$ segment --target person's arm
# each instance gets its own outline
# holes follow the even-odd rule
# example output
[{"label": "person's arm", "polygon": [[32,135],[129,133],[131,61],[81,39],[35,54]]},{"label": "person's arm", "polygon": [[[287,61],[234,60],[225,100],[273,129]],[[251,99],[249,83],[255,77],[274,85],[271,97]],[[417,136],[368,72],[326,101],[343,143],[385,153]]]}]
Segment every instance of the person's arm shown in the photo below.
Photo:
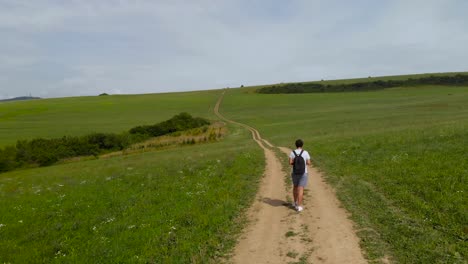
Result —
[{"label": "person's arm", "polygon": [[289,164],[292,165],[294,164],[294,159],[290,157],[289,158]]}]

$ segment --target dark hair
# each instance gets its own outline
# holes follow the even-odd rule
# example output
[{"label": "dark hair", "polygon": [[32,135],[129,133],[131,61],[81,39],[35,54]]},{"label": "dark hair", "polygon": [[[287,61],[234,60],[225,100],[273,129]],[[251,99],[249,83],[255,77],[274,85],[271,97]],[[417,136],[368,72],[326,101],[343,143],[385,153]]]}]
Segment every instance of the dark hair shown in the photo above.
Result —
[{"label": "dark hair", "polygon": [[304,142],[300,139],[297,139],[295,143],[296,147],[299,147],[297,148],[302,147],[303,147]]}]

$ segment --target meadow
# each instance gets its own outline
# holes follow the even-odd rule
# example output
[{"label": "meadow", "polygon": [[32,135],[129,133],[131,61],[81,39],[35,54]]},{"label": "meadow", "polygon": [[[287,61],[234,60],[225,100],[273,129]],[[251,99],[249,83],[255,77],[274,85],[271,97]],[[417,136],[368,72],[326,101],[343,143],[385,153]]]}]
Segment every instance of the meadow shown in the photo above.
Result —
[{"label": "meadow", "polygon": [[[264,138],[279,146],[293,147],[296,138],[303,138],[316,166],[321,169],[357,225],[357,230],[368,258],[373,263],[385,256],[398,263],[465,263],[467,258],[468,208],[468,162],[468,87],[425,86],[386,89],[382,91],[309,94],[257,94],[254,87],[227,90],[220,112],[228,118],[257,128]],[[262,150],[253,143],[249,131],[229,124],[223,138],[213,142],[176,145],[90,160],[73,161],[49,167],[18,170],[0,174],[0,263],[65,263],[88,262],[111,263],[197,263],[216,262],[231,250],[244,223],[243,212],[253,199],[265,164]],[[95,132],[119,133],[135,126],[152,124],[163,121],[181,112],[217,121],[213,109],[221,90],[182,93],[83,97],[0,103],[0,147],[14,144],[18,139],[57,138],[67,135],[80,136]],[[351,82],[375,78],[323,82]],[[382,79],[400,79],[408,76],[391,76]],[[161,143],[148,141],[148,146]]]},{"label": "meadow", "polygon": [[59,138],[63,136],[80,136],[92,133],[120,133],[137,126],[154,124],[168,119],[181,112],[188,112],[192,115],[216,120],[212,110],[220,91],[201,91],[196,92],[157,94],[127,95],[118,95],[60,98],[25,101],[6,102],[0,103],[0,147],[15,144],[17,140],[23,140],[37,138]]},{"label": "meadow", "polygon": [[[260,148],[251,143],[251,133],[234,126],[226,126],[226,135],[221,140],[204,143],[167,146],[163,148],[98,159],[72,162],[47,167],[19,170],[0,174],[0,263],[200,263],[213,262],[228,253],[245,221],[242,212],[251,203],[264,167],[264,157]],[[212,110],[220,91],[159,95],[150,95],[151,99],[139,98],[139,102],[146,101],[146,105],[139,105],[137,109],[126,109],[140,96],[81,98],[70,98],[49,100],[41,100],[40,105],[51,110],[60,105],[53,115],[49,112],[32,111],[9,119],[7,123],[19,131],[24,124],[26,130],[17,134],[23,136],[36,136],[35,132],[24,119],[40,121],[36,133],[46,137],[48,129],[54,136],[72,131],[60,123],[73,116],[77,134],[86,133],[90,130],[88,116],[88,107],[80,110],[80,106],[88,106],[95,111],[91,118],[98,126],[91,128],[103,132],[114,124],[113,132],[124,126],[112,121],[124,119],[120,114],[126,113],[128,119],[121,122],[128,125],[145,120],[151,124],[181,111],[185,111],[209,118],[213,117]],[[15,114],[15,109],[37,109],[37,101],[8,104],[8,111]],[[117,101],[120,106],[100,113],[102,101]],[[67,102],[73,102],[68,111],[63,111]],[[138,113],[145,116],[133,116],[126,112]],[[41,127],[53,123],[54,129]],[[15,138],[10,135],[10,139],[3,141],[11,143]],[[144,114],[143,108],[153,112]],[[75,112],[81,113],[79,117],[75,117]]]},{"label": "meadow", "polygon": [[220,256],[233,245],[236,231],[241,227],[239,214],[249,203],[256,190],[256,181],[263,170],[262,153],[251,144],[245,144],[250,135],[243,131],[232,131],[238,134],[225,141],[105,159],[79,162],[2,174],[0,178],[0,261],[8,263],[129,263],[201,263]]},{"label": "meadow", "polygon": [[312,153],[314,163],[325,173],[327,180],[336,188],[339,198],[351,213],[368,258],[373,262],[379,262],[384,256],[400,263],[464,263],[468,257],[466,242],[468,235],[468,178],[468,87],[425,86],[409,88],[393,88],[380,91],[312,94],[283,94],[279,95],[255,94],[255,88],[232,89],[226,94],[222,112],[229,118],[256,127],[264,137],[276,145],[292,148],[296,138],[304,139],[306,148]]}]

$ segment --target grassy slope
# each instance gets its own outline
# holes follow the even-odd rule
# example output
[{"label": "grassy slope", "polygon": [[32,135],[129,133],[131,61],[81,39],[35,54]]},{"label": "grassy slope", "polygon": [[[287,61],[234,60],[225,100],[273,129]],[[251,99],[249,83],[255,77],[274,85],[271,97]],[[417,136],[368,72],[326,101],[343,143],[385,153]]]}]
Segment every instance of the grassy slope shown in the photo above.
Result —
[{"label": "grassy slope", "polygon": [[[304,138],[317,163],[326,171],[344,203],[353,213],[354,220],[365,229],[360,233],[372,259],[389,251],[401,262],[454,262],[467,255],[464,243],[458,236],[466,237],[463,224],[467,222],[466,193],[466,168],[467,88],[454,88],[427,87],[414,89],[396,89],[364,93],[289,95],[256,95],[249,89],[230,90],[221,111],[232,118],[258,127],[263,134],[277,145],[290,146],[296,137]],[[182,181],[174,183],[173,161],[179,158],[175,149],[104,160],[96,160],[14,172],[0,175],[0,262],[14,260],[74,261],[80,258],[113,262],[130,258],[135,262],[156,261],[160,259],[188,261],[205,260],[226,246],[220,236],[234,232],[238,225],[229,223],[239,212],[238,203],[244,206],[254,189],[262,157],[261,152],[251,144],[248,133],[231,127],[231,134],[225,142],[185,147],[188,159],[182,166]],[[0,146],[13,143],[19,138],[54,137],[66,134],[81,135],[92,131],[119,132],[136,125],[152,123],[166,119],[184,110],[198,116],[213,118],[212,109],[219,91],[202,92],[173,94],[70,98],[0,104]],[[177,197],[183,200],[173,207],[175,193],[183,189],[188,191]],[[205,175],[233,175],[222,179]],[[223,208],[220,219],[218,205]]]},{"label": "grassy slope", "polygon": [[352,213],[355,221],[363,228],[360,235],[371,259],[376,259],[389,251],[400,263],[434,263],[461,262],[468,254],[465,240],[467,236],[467,192],[468,158],[466,148],[468,142],[468,87],[419,87],[419,88],[391,89],[375,92],[283,95],[263,95],[251,93],[252,89],[233,90],[226,96],[223,112],[230,118],[257,127],[263,135],[277,145],[292,147],[295,138],[303,138],[314,156],[315,162],[329,175],[329,181],[336,186],[341,200]]},{"label": "grassy slope", "polygon": [[361,78],[345,79],[329,80],[319,81],[315,81],[313,82],[318,82],[326,84],[337,84],[361,82],[367,82],[379,80],[406,80],[410,78],[417,79],[415,78],[420,78],[432,76],[449,76],[459,74],[468,74],[468,72],[450,72],[446,73],[431,73],[415,74],[401,75],[374,77],[368,78]]},{"label": "grassy slope", "polygon": [[231,128],[237,134],[223,142],[159,151],[108,159],[82,162],[2,174],[0,178],[0,223],[4,225],[0,230],[0,261],[16,263],[85,262],[113,263],[120,262],[168,262],[187,263],[193,261],[203,262],[218,255],[233,245],[233,233],[241,226],[232,222],[238,218],[240,209],[246,207],[256,190],[256,180],[262,171],[262,153],[254,145],[246,143],[251,140],[249,133]]},{"label": "grassy slope", "polygon": [[[406,80],[410,78],[414,79],[419,78],[428,77],[432,75],[435,76],[451,76],[459,74],[467,75],[468,72],[446,72],[444,73],[435,73],[413,74],[403,75],[383,76],[379,76],[368,78],[370,77],[362,78],[343,79],[329,80],[321,80],[301,82],[302,83],[310,83],[333,84],[347,84],[359,82],[370,82],[380,80],[386,81],[387,80]],[[258,88],[271,85],[273,84],[268,84],[266,85],[251,86],[248,88]]]},{"label": "grassy slope", "polygon": [[51,138],[66,135],[83,135],[92,132],[119,132],[126,131],[137,125],[152,124],[168,119],[183,111],[190,112],[192,115],[215,119],[212,109],[220,91],[204,91],[202,92],[172,93],[164,94],[124,95],[48,99],[0,103],[0,147],[15,144],[17,139],[31,139],[37,137],[44,137]]},{"label": "grassy slope", "polygon": [[[251,143],[251,134],[244,130],[230,125],[228,136],[221,142],[182,147],[113,158],[77,162],[42,168],[23,170],[0,174],[0,262],[37,263],[97,262],[102,263],[132,262],[139,263],[172,263],[207,262],[226,251],[233,245],[235,233],[240,229],[240,212],[252,199],[264,167],[263,154],[257,146]],[[35,101],[13,106],[24,114],[15,116],[9,124],[22,127],[36,119],[39,126],[30,128],[27,134],[58,135],[66,131],[69,124],[87,124],[86,128],[78,126],[74,133],[86,133],[94,123],[99,131],[117,131],[142,122],[159,121],[181,111],[186,111],[198,116],[213,117],[212,108],[220,91],[159,95],[133,96],[97,98],[71,98],[40,101],[40,106],[46,110],[42,112],[25,110],[38,108]],[[110,108],[100,106],[108,100],[112,104]],[[54,124],[54,128],[43,128],[45,124]],[[75,114],[73,123],[67,119]],[[10,113],[15,112],[15,108],[9,108]]]}]

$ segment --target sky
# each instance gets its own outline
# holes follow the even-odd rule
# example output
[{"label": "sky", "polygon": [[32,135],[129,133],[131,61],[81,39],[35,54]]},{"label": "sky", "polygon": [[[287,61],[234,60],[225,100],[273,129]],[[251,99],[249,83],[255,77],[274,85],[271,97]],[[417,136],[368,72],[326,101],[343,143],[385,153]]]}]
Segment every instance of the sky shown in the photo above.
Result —
[{"label": "sky", "polygon": [[468,1],[464,0],[213,0],[154,0],[150,1],[128,0],[33,0],[0,0],[0,99],[29,95],[45,98],[107,94],[136,94],[202,90],[275,83],[433,72],[468,71]]}]

